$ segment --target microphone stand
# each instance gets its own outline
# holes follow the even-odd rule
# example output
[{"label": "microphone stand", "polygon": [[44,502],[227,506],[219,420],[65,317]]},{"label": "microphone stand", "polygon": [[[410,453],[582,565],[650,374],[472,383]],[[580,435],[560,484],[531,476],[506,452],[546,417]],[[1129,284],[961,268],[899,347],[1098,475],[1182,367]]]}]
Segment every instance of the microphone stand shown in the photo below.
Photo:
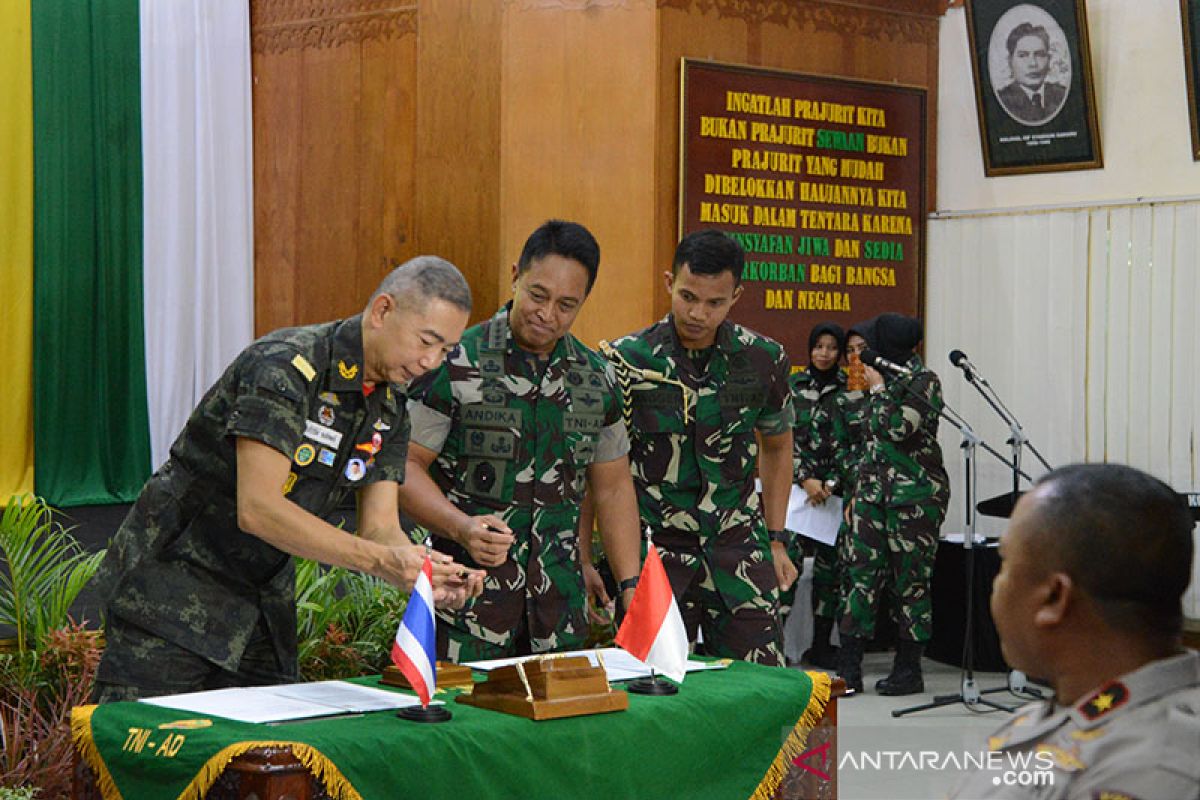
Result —
[{"label": "microphone stand", "polygon": [[1010,713],[1016,709],[981,697],[985,694],[1008,691],[1009,686],[980,690],[974,678],[973,618],[974,558],[976,527],[975,495],[976,487],[976,447],[981,446],[999,460],[1014,469],[1018,475],[1031,478],[976,435],[967,422],[947,405],[939,410],[905,383],[901,386],[907,394],[954,426],[962,436],[961,447],[963,454],[967,532],[964,536],[966,574],[965,619],[963,666],[964,673],[959,694],[934,696],[931,702],[891,711],[892,717],[897,718],[907,714],[959,703],[973,710],[979,704]]},{"label": "microphone stand", "polygon": [[[1010,445],[1012,456],[1012,504],[1014,508],[1019,495],[1020,478],[1024,473],[1020,471],[1020,466],[1023,447],[1027,445],[1046,470],[1052,470],[1051,466],[1026,436],[1021,425],[1012,412],[1008,410],[991,385],[982,375],[978,375],[972,366],[960,362],[954,365],[960,368],[968,383],[975,389],[1010,428],[1010,437],[1006,443]],[[1009,692],[1020,697],[1043,699],[1044,695],[1040,690],[1027,684],[1027,677],[1024,672],[1017,670],[1010,670],[1008,677],[1008,688]]]}]

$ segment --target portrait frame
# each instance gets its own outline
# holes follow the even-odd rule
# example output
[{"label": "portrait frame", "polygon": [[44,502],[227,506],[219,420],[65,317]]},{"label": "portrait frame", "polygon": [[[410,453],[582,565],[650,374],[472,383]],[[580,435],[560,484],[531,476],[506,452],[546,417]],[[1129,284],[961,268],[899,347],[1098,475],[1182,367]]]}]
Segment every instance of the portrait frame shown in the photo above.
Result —
[{"label": "portrait frame", "polygon": [[966,16],[984,168],[987,177],[1102,168],[1103,161],[1090,53],[1085,0],[966,0]]},{"label": "portrait frame", "polygon": [[1200,108],[1197,104],[1197,86],[1200,82],[1200,53],[1196,52],[1200,44],[1200,0],[1180,0],[1182,30],[1186,79],[1193,160],[1200,161]]}]

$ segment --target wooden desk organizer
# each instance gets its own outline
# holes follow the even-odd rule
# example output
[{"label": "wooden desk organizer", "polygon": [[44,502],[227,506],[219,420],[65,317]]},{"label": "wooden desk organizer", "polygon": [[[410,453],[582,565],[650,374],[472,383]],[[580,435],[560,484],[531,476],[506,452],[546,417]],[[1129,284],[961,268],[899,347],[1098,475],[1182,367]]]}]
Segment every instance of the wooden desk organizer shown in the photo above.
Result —
[{"label": "wooden desk organizer", "polygon": [[627,710],[629,697],[624,690],[614,690],[609,686],[603,666],[593,666],[586,656],[536,658],[521,663],[495,669],[489,672],[487,681],[475,685],[472,693],[458,696],[456,702],[539,720]]},{"label": "wooden desk organizer", "polygon": [[[459,688],[470,688],[473,684],[472,672],[467,666],[438,661],[436,665],[436,681],[438,689]],[[385,684],[411,690],[411,685],[407,678],[394,666],[388,666],[384,668],[381,681]]]}]

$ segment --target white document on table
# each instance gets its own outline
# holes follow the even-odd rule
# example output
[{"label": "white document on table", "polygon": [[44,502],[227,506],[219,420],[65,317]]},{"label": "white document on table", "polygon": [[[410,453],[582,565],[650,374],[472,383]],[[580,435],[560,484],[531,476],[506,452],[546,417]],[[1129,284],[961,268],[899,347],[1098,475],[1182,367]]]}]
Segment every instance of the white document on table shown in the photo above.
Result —
[{"label": "white document on table", "polygon": [[237,687],[141,699],[146,704],[251,723],[264,723],[314,718],[370,711],[396,709],[420,704],[415,696],[366,687],[341,681],[320,682],[254,687]]},{"label": "white document on table", "polygon": [[841,498],[835,495],[831,496],[820,505],[814,506],[809,503],[808,496],[799,486],[792,484],[787,517],[787,528],[815,541],[831,546],[836,543],[837,534],[843,519],[843,503]]},{"label": "white document on table", "polygon": [[[609,683],[651,676],[651,667],[620,648],[611,647],[597,650],[581,650],[543,655],[556,657],[577,656],[586,656],[594,667],[603,664]],[[492,660],[469,662],[464,664],[472,669],[485,672],[501,667],[533,659],[540,656],[520,656]],[[686,668],[688,672],[724,669],[728,664],[724,662],[703,662],[689,659]]]}]

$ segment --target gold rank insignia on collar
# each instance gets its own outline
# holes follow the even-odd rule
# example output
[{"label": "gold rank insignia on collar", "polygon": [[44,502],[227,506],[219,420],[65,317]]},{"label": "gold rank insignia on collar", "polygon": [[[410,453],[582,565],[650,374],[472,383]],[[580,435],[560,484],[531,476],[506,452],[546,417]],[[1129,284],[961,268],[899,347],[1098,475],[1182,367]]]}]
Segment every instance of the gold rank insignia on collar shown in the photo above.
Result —
[{"label": "gold rank insignia on collar", "polygon": [[345,380],[351,380],[355,379],[359,372],[359,368],[357,364],[353,364],[347,365],[344,360],[338,360],[338,368],[340,376]]},{"label": "gold rank insignia on collar", "polygon": [[1128,689],[1120,681],[1113,681],[1100,688],[1086,700],[1078,706],[1080,713],[1090,721],[1095,720],[1109,713],[1124,704],[1129,698]]}]

